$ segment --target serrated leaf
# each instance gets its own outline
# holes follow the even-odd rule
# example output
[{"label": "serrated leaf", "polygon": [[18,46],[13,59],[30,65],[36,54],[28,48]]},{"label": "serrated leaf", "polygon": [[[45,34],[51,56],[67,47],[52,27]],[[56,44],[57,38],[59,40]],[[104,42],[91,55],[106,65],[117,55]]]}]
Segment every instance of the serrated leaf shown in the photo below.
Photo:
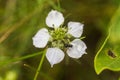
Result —
[{"label": "serrated leaf", "polygon": [[109,32],[108,30],[108,35],[104,41],[101,47],[97,53],[94,60],[94,65],[96,73],[99,74],[104,70],[107,69],[114,71],[120,71],[120,6],[117,10],[110,23]]}]

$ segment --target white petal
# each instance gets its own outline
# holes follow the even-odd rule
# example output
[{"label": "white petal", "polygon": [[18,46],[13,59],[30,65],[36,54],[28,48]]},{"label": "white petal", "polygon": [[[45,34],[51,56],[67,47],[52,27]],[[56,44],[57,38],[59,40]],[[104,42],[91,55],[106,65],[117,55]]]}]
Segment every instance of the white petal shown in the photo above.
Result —
[{"label": "white petal", "polygon": [[55,10],[51,10],[48,15],[46,19],[46,25],[47,23],[48,27],[51,27],[54,28],[52,27],[56,28],[60,27],[60,26],[64,21],[64,19],[63,14]]},{"label": "white petal", "polygon": [[73,58],[79,58],[84,54],[86,54],[86,51],[85,51],[87,47],[86,47],[85,43],[81,40],[80,39],[76,39],[71,42],[71,43],[73,46],[69,48],[68,48],[67,52],[68,56],[72,57]]},{"label": "white petal", "polygon": [[57,48],[48,48],[46,55],[47,58],[51,65],[52,68],[53,66],[53,65],[58,63],[62,61],[64,58],[64,53],[61,49]]},{"label": "white petal", "polygon": [[38,48],[43,48],[47,45],[48,39],[49,41],[50,36],[47,29],[45,28],[41,28],[43,29],[40,29],[32,39],[33,39],[33,45]]},{"label": "white petal", "polygon": [[68,25],[68,33],[77,38],[78,38],[82,35],[83,31],[83,27],[84,25],[78,22],[69,22]]}]

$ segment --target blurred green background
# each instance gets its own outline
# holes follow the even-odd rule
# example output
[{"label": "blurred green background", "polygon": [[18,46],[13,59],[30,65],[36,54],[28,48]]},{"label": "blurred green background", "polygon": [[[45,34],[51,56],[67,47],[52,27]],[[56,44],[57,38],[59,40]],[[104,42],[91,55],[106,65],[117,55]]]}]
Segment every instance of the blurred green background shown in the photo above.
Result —
[{"label": "blurred green background", "polygon": [[43,50],[35,48],[32,44],[32,38],[39,29],[43,27],[46,27],[45,20],[46,17],[48,13],[51,9],[56,9],[60,11],[64,14],[65,20],[65,24],[66,26],[68,21],[78,21],[84,23],[84,32],[82,36],[87,36],[84,40],[88,48],[87,47],[87,52],[88,54],[77,60],[72,59],[67,57],[60,63],[51,68],[49,62],[45,59],[42,68],[38,77],[38,80],[119,80],[120,74],[120,72],[115,72],[107,70],[103,71],[100,75],[97,75],[94,69],[94,58],[99,47],[101,38],[104,37],[107,32],[109,23],[114,13],[117,9],[119,5],[120,0],[60,0],[60,8],[58,5],[58,0],[0,0],[0,80],[33,80],[35,73],[39,63],[40,58],[41,60],[41,55],[18,61],[15,61],[6,63],[7,61],[24,56],[37,53]]}]

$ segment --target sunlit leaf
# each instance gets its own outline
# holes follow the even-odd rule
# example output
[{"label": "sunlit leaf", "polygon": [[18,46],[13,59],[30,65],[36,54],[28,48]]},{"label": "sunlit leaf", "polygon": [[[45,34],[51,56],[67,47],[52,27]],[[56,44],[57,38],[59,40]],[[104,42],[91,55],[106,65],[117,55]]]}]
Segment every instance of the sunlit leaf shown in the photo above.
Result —
[{"label": "sunlit leaf", "polygon": [[120,7],[119,7],[112,19],[110,23],[109,32],[108,30],[108,35],[104,41],[103,44],[97,53],[97,55],[95,57],[94,64],[96,73],[99,74],[104,70],[107,69],[114,71],[120,71]]}]

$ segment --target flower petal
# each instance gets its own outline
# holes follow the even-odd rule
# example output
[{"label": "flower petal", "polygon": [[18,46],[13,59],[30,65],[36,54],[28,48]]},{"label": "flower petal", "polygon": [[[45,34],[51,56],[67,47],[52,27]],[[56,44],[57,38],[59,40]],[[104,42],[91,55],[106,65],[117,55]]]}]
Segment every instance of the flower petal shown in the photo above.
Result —
[{"label": "flower petal", "polygon": [[62,61],[64,58],[64,53],[61,49],[57,48],[48,48],[46,55],[47,58],[51,65],[52,68],[53,66],[53,65],[58,63]]},{"label": "flower petal", "polygon": [[68,56],[72,57],[73,58],[79,58],[84,54],[86,54],[86,51],[85,51],[87,47],[86,47],[85,43],[81,40],[80,39],[76,39],[71,42],[71,43],[73,46],[69,48],[68,48],[67,52]]},{"label": "flower petal", "polygon": [[46,19],[46,23],[48,26],[49,27],[56,28],[60,27],[60,26],[64,21],[64,19],[63,14],[55,10],[51,10],[48,15]]},{"label": "flower petal", "polygon": [[82,35],[83,31],[83,27],[84,25],[78,22],[69,22],[68,25],[68,33],[77,38],[78,38]]},{"label": "flower petal", "polygon": [[43,48],[47,45],[48,39],[49,41],[50,36],[47,29],[45,28],[41,28],[43,29],[40,29],[32,39],[33,39],[33,45],[38,48]]}]

